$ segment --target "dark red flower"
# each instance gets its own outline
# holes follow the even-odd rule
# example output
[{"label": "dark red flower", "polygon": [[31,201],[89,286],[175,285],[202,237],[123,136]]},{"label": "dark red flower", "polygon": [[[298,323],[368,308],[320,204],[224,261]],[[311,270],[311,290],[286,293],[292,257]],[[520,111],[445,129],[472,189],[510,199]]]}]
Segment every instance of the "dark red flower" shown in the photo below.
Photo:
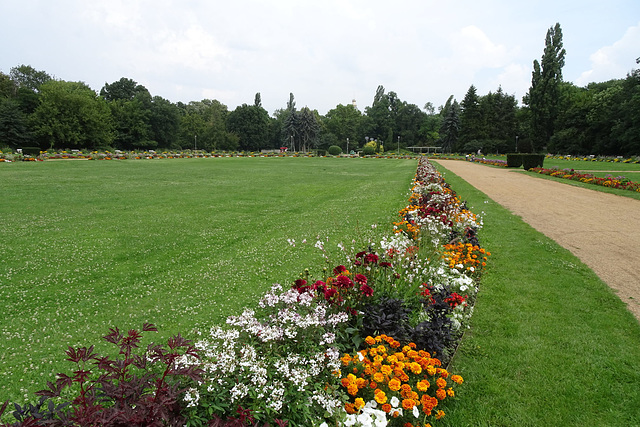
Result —
[{"label": "dark red flower", "polygon": [[377,255],[373,253],[368,253],[370,254],[366,254],[364,258],[364,263],[367,264],[375,264],[377,263],[379,259],[378,255]]},{"label": "dark red flower", "polygon": [[357,274],[354,276],[354,280],[357,284],[362,285],[366,285],[367,283],[367,278],[365,275],[361,274]]},{"label": "dark red flower", "polygon": [[334,284],[339,288],[345,289],[350,288],[354,286],[354,283],[348,277],[341,275],[335,278]]},{"label": "dark red flower", "polygon": [[367,252],[363,251],[361,252],[360,252],[356,254],[356,258],[362,258],[366,253]]},{"label": "dark red flower", "polygon": [[312,286],[313,289],[324,293],[326,289],[326,285],[325,282],[318,280]]},{"label": "dark red flower", "polygon": [[389,262],[383,261],[385,262],[381,262],[378,264],[382,267],[387,268],[389,268],[393,265]]},{"label": "dark red flower", "polygon": [[360,288],[360,290],[364,296],[369,297],[371,297],[373,294],[373,289],[366,284],[363,284]]},{"label": "dark red flower", "polygon": [[348,270],[346,268],[344,265],[340,265],[336,267],[333,270],[334,275],[338,275]]}]

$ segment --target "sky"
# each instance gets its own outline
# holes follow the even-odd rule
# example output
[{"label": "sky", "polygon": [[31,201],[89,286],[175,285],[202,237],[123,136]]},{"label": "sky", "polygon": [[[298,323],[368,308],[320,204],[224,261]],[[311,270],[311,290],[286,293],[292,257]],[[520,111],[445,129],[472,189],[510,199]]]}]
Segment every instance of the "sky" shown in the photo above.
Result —
[{"label": "sky", "polygon": [[472,84],[482,96],[501,87],[504,92],[515,96],[519,103],[530,87],[533,61],[542,57],[547,30],[560,22],[566,55],[563,79],[582,87],[590,83],[624,78],[637,65],[635,61],[640,55],[640,0],[473,0],[312,0],[54,0],[0,0],[0,71],[8,75],[12,66],[29,65],[61,80],[86,82],[94,91],[125,76],[145,86],[151,93],[177,103],[216,98],[231,110],[244,103],[252,104],[259,91],[263,107],[271,114],[286,105],[292,92],[298,109],[307,106],[324,115],[339,104],[348,105],[355,99],[360,111],[371,105],[378,85],[396,93],[400,100],[423,107],[428,101],[438,108],[452,95],[460,102]]}]

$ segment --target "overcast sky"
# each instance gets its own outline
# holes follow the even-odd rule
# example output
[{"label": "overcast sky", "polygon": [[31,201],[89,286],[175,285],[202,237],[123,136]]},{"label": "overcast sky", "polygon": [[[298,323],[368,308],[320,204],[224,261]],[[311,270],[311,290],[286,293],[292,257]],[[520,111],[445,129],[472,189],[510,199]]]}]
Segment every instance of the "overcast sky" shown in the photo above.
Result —
[{"label": "overcast sky", "polygon": [[388,91],[395,91],[400,99],[423,107],[426,101],[440,107],[451,94],[460,101],[472,83],[481,96],[500,87],[507,93],[515,95],[519,103],[531,84],[532,60],[542,58],[546,31],[558,21],[562,28],[566,59],[563,78],[580,86],[623,77],[636,66],[635,59],[640,56],[640,0],[437,0],[312,0],[180,0],[0,0],[0,71],[8,74],[11,68],[24,63],[64,81],[83,81],[96,90],[125,76],[143,85],[153,94],[174,102],[216,99],[233,109],[244,103],[252,104],[256,93],[260,91],[263,105],[271,115],[277,108],[284,108],[292,91],[298,108],[307,106],[324,114],[339,104],[349,104],[355,98],[360,111],[371,104],[378,84]]}]

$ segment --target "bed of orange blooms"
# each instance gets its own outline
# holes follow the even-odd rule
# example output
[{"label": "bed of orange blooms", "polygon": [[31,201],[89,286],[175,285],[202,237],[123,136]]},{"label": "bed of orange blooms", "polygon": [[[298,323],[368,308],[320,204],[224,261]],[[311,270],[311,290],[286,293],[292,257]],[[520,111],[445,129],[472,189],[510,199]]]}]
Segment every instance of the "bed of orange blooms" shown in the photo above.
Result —
[{"label": "bed of orange blooms", "polygon": [[352,355],[346,354],[341,358],[343,369],[341,383],[351,398],[345,405],[346,412],[352,414],[368,405],[381,408],[389,417],[388,426],[417,427],[431,426],[427,421],[433,418],[437,420],[445,417],[445,412],[437,407],[441,402],[455,395],[453,386],[464,382],[460,375],[451,375],[446,369],[442,368],[440,360],[432,357],[427,351],[415,350],[415,344],[411,343],[402,347],[400,343],[391,337],[384,335],[366,338],[367,348]]}]

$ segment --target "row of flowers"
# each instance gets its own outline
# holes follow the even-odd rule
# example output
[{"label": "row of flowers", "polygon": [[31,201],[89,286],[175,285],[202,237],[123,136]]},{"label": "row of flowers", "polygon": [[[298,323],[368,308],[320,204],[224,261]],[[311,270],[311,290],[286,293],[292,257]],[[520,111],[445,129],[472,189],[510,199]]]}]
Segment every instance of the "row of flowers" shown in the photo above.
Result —
[{"label": "row of flowers", "polygon": [[[45,151],[41,151],[39,155],[27,155],[16,152],[8,152],[4,153],[0,150],[0,162],[25,161],[66,160],[72,159],[91,160],[142,160],[163,159],[186,158],[206,158],[231,157],[326,157],[313,152],[209,152],[200,150],[196,151],[165,151],[161,152],[149,151],[117,151],[113,152],[105,151],[97,152],[99,151],[76,151],[63,151],[53,152]],[[365,157],[388,158],[418,158],[418,155],[402,155],[400,156],[388,154],[382,155],[377,154]]]},{"label": "row of flowers", "polygon": [[592,174],[586,173],[581,173],[572,169],[544,168],[534,168],[530,170],[536,173],[559,178],[567,179],[584,183],[602,186],[612,188],[640,192],[640,183],[631,181],[627,178],[623,176],[619,176],[615,177],[609,174],[604,177],[598,177]]},{"label": "row of flowers", "polygon": [[[308,269],[289,285],[275,284],[255,305],[207,331],[197,332],[194,342],[178,336],[168,340],[166,347],[151,345],[143,355],[134,355],[142,333],[113,330],[104,339],[119,347],[119,360],[95,354],[92,347],[67,350],[67,359],[79,365],[72,375],[61,374],[40,393],[41,402],[22,408],[16,405],[19,425],[83,425],[286,426],[383,426],[426,427],[446,416],[448,400],[454,399],[463,379],[447,369],[472,314],[481,275],[490,253],[480,246],[477,235],[483,221],[469,210],[427,159],[422,158],[413,181],[407,206],[401,210],[390,235],[371,234],[364,250],[357,252],[340,244],[337,256],[327,248],[328,242],[319,239],[313,244],[322,259],[335,267],[320,270],[315,277]],[[155,331],[155,326],[146,324],[142,331]]]},{"label": "row of flowers", "polygon": [[588,156],[581,156],[561,155],[547,154],[546,158],[568,160],[585,161],[600,162],[623,163],[627,163],[640,164],[640,156],[628,157],[618,156],[614,157],[608,156],[596,156],[592,155]]}]

